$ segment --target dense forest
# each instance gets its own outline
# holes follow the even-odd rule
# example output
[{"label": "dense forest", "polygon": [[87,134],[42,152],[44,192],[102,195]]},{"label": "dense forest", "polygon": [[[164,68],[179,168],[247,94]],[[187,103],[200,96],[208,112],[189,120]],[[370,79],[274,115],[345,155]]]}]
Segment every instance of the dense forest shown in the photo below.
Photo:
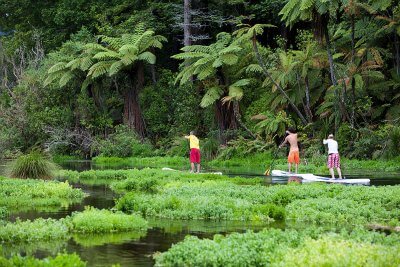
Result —
[{"label": "dense forest", "polygon": [[244,154],[271,150],[281,141],[288,126],[296,127],[300,134],[302,147],[309,154],[323,152],[322,138],[331,133],[336,135],[344,155],[350,158],[395,158],[400,152],[400,3],[394,0],[188,0],[181,1],[131,0],[2,0],[0,6],[0,150],[3,157],[12,158],[37,146],[54,155],[71,155],[86,159],[98,155],[123,157],[134,156],[183,155],[188,148],[183,136],[194,129],[200,138],[203,152],[208,158],[233,156],[239,151]]}]

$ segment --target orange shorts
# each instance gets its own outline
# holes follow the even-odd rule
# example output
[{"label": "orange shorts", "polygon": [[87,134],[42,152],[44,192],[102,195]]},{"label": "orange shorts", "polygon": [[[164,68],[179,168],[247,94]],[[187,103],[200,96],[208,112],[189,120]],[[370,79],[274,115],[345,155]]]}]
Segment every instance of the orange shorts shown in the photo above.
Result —
[{"label": "orange shorts", "polygon": [[288,156],[288,163],[292,163],[299,164],[300,162],[300,160],[299,151],[290,151],[289,155]]}]

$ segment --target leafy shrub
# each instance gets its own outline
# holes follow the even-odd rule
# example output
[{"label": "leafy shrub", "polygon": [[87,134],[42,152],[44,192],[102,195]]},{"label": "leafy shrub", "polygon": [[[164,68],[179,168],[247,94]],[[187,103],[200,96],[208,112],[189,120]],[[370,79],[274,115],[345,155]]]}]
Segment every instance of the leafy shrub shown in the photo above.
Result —
[{"label": "leafy shrub", "polygon": [[56,165],[52,162],[44,157],[42,153],[36,150],[35,150],[26,155],[23,155],[17,158],[11,165],[11,172],[10,170],[11,177],[24,178],[30,178],[37,179],[39,178],[44,179],[48,179],[54,177],[55,170],[57,169]]},{"label": "leafy shrub", "polygon": [[98,152],[101,156],[108,157],[132,157],[130,156],[144,157],[153,155],[153,147],[148,143],[144,143],[140,142],[139,137],[131,130],[124,125],[118,125],[115,129],[114,133],[109,135],[107,139],[99,141],[97,148]]},{"label": "leafy shrub", "polygon": [[6,207],[0,207],[0,220],[7,217],[8,215],[8,211]]},{"label": "leafy shrub", "polygon": [[131,215],[124,214],[119,212],[115,213],[111,211],[107,210],[100,210],[90,207],[86,207],[83,212],[79,212],[73,213],[70,219],[70,224],[71,230],[75,232],[88,233],[120,232],[125,231],[134,231],[132,230],[142,231],[147,229],[147,221],[141,217],[135,214]]},{"label": "leafy shrub", "polygon": [[242,234],[234,233],[227,236],[214,235],[213,239],[201,239],[188,235],[183,242],[173,245],[167,252],[155,254],[156,266],[287,266],[398,266],[400,261],[399,252],[400,235],[388,236],[364,230],[357,230],[353,232],[327,233],[319,228],[309,228],[302,231],[291,230],[265,229],[257,233],[250,231]]},{"label": "leafy shrub", "polygon": [[3,179],[0,179],[0,206],[7,207],[13,209],[22,209],[20,208],[28,209],[48,207],[50,206],[57,207],[65,206],[71,203],[76,203],[81,201],[85,195],[81,189],[74,189],[66,182],[47,181],[27,179],[26,180],[20,179],[12,179],[7,178]]},{"label": "leafy shrub", "polygon": [[36,259],[32,257],[23,257],[19,255],[11,257],[10,260],[0,256],[0,266],[10,267],[15,266],[43,267],[57,267],[61,266],[66,267],[85,267],[86,263],[82,261],[78,255],[74,254],[59,254],[55,257],[50,257],[40,260],[41,259]]},{"label": "leafy shrub", "polygon": [[17,221],[13,223],[9,222],[4,225],[0,225],[0,240],[3,242],[31,242],[47,240],[65,239],[69,238],[68,232],[68,228],[62,220],[46,219],[39,218],[31,222],[30,220],[24,221],[17,220]]},{"label": "leafy shrub", "polygon": [[399,246],[391,247],[363,242],[358,242],[351,240],[343,240],[336,237],[324,236],[319,240],[308,239],[302,244],[301,248],[291,249],[285,254],[282,261],[278,266],[313,266],[317,267],[322,266],[352,266],[359,267],[390,266],[400,266]]}]

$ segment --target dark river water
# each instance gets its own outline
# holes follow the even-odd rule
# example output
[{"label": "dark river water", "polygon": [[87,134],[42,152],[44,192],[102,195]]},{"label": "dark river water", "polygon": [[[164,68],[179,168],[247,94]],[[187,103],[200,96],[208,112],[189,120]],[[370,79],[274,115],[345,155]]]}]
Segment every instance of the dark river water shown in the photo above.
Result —
[{"label": "dark river water", "polygon": [[[117,263],[123,266],[151,266],[155,263],[152,257],[154,253],[166,251],[175,243],[183,240],[186,235],[194,235],[201,238],[210,237],[217,233],[243,232],[249,229],[257,231],[266,227],[285,228],[284,224],[280,223],[268,224],[234,221],[186,221],[159,219],[149,219],[150,229],[145,233],[124,233],[100,235],[73,235],[69,241],[63,241],[14,245],[2,244],[3,253],[7,256],[19,253],[23,255],[33,255],[39,258],[55,255],[59,252],[77,253],[90,266],[110,266]],[[83,211],[85,206],[92,206],[100,209],[105,208],[112,208],[118,195],[112,192],[106,185],[93,185],[71,184],[76,188],[80,188],[89,195],[82,202],[59,210],[16,212],[10,215],[9,220],[15,221],[18,216],[21,220],[40,218],[63,218],[75,211]],[[347,178],[371,178],[371,185],[389,185],[400,184],[400,175],[392,175],[384,177],[372,173],[364,175],[352,175]],[[75,170],[104,169],[111,168],[106,166],[97,166],[88,161],[81,161],[77,162],[69,162],[62,164],[62,168]],[[234,176],[256,177],[258,172],[262,174],[262,170],[230,168],[232,169],[222,169],[223,173]],[[289,178],[285,177],[279,178],[263,177],[266,185],[287,183]],[[124,168],[132,168],[130,165]]]}]

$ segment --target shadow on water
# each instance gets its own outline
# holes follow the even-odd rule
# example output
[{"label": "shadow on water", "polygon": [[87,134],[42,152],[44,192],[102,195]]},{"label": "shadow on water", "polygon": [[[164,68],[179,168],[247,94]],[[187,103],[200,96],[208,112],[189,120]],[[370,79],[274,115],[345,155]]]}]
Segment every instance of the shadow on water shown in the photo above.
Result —
[{"label": "shadow on water", "polygon": [[[110,266],[118,262],[121,266],[152,266],[154,262],[152,255],[157,252],[167,251],[173,244],[183,240],[187,234],[194,235],[200,238],[211,238],[215,233],[225,234],[233,232],[244,232],[249,229],[258,231],[266,227],[285,228],[284,224],[277,223],[271,224],[234,221],[189,221],[158,219],[149,219],[150,228],[147,232],[139,233],[135,232],[126,233],[95,235],[74,235],[68,240],[37,243],[2,245],[3,253],[8,256],[18,253],[22,255],[33,255],[39,258],[43,258],[64,251],[77,254],[91,266]],[[98,208],[112,208],[114,204],[114,199],[119,197],[104,185],[91,185],[73,184],[75,188],[80,188],[89,195],[80,203],[59,210],[33,211],[14,213],[9,216],[12,222],[18,217],[22,219],[49,218],[61,219],[76,211],[81,211],[88,205]],[[285,177],[274,178],[256,174],[263,172],[259,170],[251,170],[235,168],[234,170],[222,169],[223,173],[232,176],[257,177],[263,177],[266,185],[275,184],[285,184],[289,182],[301,182],[301,179]],[[115,169],[142,168],[145,166],[121,166],[115,167],[103,165],[96,165],[89,161],[72,161],[61,164],[63,168],[80,171],[94,169]],[[370,180],[372,185],[400,184],[400,179],[389,178],[375,178]],[[351,178],[373,178],[367,174],[362,176],[351,176]],[[207,169],[211,172],[216,170]]]}]

